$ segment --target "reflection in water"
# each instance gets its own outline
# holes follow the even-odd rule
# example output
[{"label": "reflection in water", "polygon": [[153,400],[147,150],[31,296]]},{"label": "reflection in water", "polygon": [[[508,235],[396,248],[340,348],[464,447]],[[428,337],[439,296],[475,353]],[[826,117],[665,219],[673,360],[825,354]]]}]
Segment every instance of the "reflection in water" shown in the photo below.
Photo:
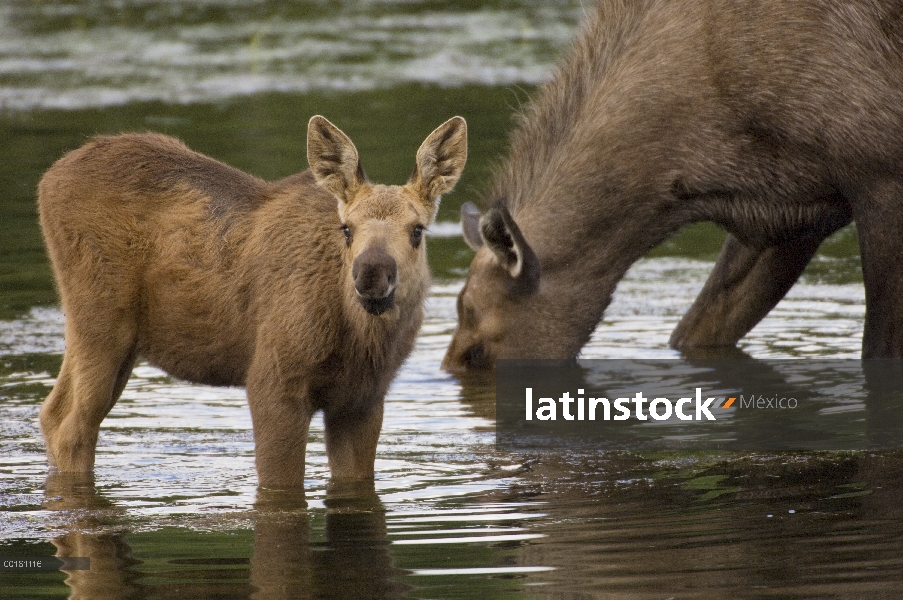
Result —
[{"label": "reflection in water", "polygon": [[491,372],[481,371],[464,372],[457,376],[460,386],[460,398],[462,403],[473,415],[493,422],[496,417],[496,401],[495,378]]},{"label": "reflection in water", "polygon": [[364,598],[385,599],[403,597],[408,588],[396,579],[404,572],[395,568],[388,547],[385,510],[372,485],[334,482],[327,489],[325,522],[326,540],[321,544],[312,544],[310,515],[303,494],[260,490],[257,505],[258,514],[254,528],[254,550],[251,562],[251,582],[256,590],[252,597],[257,600],[320,598]]},{"label": "reflection in water", "polygon": [[274,600],[292,597],[293,592],[299,598],[307,598],[313,587],[314,577],[312,570],[311,524],[306,501],[303,491],[297,492],[259,490],[256,506],[258,513],[254,526],[254,548],[250,563],[251,567],[250,579],[255,591],[251,597],[257,600]]},{"label": "reflection in water", "polygon": [[466,589],[487,597],[590,598],[719,598],[731,597],[896,598],[903,561],[903,453],[798,455],[670,454],[642,457],[628,454],[586,455],[561,451],[526,455],[516,484],[498,492],[508,503],[485,502],[460,509],[387,512],[371,486],[330,484],[325,502],[325,524],[316,525],[319,512],[308,508],[304,495],[260,490],[256,503],[252,542],[231,552],[251,558],[216,557],[224,548],[209,547],[201,559],[169,559],[162,570],[134,557],[125,511],[98,493],[91,478],[48,477],[46,507],[66,514],[66,524],[54,540],[59,556],[91,556],[91,571],[68,571],[71,598],[213,597],[255,599],[461,597]]},{"label": "reflection in water", "polygon": [[103,523],[113,518],[122,518],[125,513],[97,491],[93,474],[62,474],[54,471],[48,475],[45,485],[45,506],[48,510],[65,511],[67,518],[63,527],[66,531],[52,540],[57,549],[56,557],[90,557],[90,569],[67,571],[66,585],[71,588],[70,600],[123,600],[138,597],[137,580],[140,576],[134,568],[140,562],[132,558],[132,549],[125,541],[126,531],[122,529],[107,531]]},{"label": "reflection in water", "polygon": [[[526,547],[521,557],[525,564],[547,564],[560,568],[530,580],[546,586],[534,588],[540,597],[632,598],[898,598],[903,562],[903,514],[899,499],[903,489],[903,455],[803,456],[739,458],[698,471],[686,461],[677,469],[647,472],[645,478],[617,481],[622,468],[636,478],[638,471],[631,459],[579,457],[534,468],[530,478],[548,505],[548,526],[541,529],[547,536]],[[669,477],[688,478],[678,486],[666,483]]]},{"label": "reflection in water", "polygon": [[[389,394],[374,488],[361,491],[328,484],[320,423],[312,427],[307,498],[255,491],[249,419],[243,391],[186,386],[163,378],[157,370],[140,366],[101,436],[97,483],[48,477],[43,508],[28,503],[47,471],[35,422],[39,403],[53,382],[42,360],[13,362],[4,376],[6,421],[3,450],[18,449],[1,455],[4,499],[18,512],[7,512],[2,531],[6,538],[53,541],[60,556],[91,555],[93,570],[67,573],[72,598],[265,598],[322,597],[519,597],[706,598],[771,596],[853,597],[856,588],[884,598],[901,572],[903,549],[899,496],[903,493],[903,458],[897,454],[589,453],[553,448],[540,452],[511,453],[494,450],[495,381],[480,375],[458,380],[437,371],[453,325],[457,283],[435,285],[418,347]],[[607,322],[623,334],[596,338],[590,356],[617,357],[653,329],[660,330],[660,353],[670,357],[662,312],[635,316],[653,289],[644,290],[644,269],[655,273],[667,258],[639,264]],[[844,356],[850,341],[828,331],[811,333],[811,340]],[[872,378],[878,388],[895,384]],[[829,316],[813,312],[815,322]]]},{"label": "reflection in water", "polygon": [[327,490],[326,507],[326,547],[315,554],[314,568],[322,574],[318,579],[317,596],[341,598],[361,597],[376,598],[395,598],[403,596],[409,587],[401,584],[397,578],[404,572],[394,567],[387,537],[385,509],[371,486],[341,485],[332,484]]},{"label": "reflection in water", "polygon": [[899,407],[903,406],[903,361],[895,360],[869,360],[861,362],[869,395],[865,401],[868,409],[866,413],[866,429],[876,440],[875,447],[891,448],[903,446],[903,410]]},{"label": "reflection in water", "polygon": [[[412,588],[398,580],[406,572],[394,567],[387,536],[386,512],[372,484],[331,483],[326,493],[325,542],[312,542],[311,516],[304,493],[260,490],[257,501],[252,554],[250,560],[209,557],[198,559],[172,559],[167,562],[172,570],[150,574],[156,579],[179,579],[182,592],[191,591],[186,597],[251,598],[258,600],[289,600],[309,598],[401,598]],[[53,538],[58,557],[90,557],[90,569],[67,571],[66,585],[71,588],[70,599],[111,600],[146,597],[151,592],[168,597],[170,587],[143,583],[142,561],[133,558],[133,548],[125,541],[130,533],[125,526],[125,511],[98,492],[92,476],[74,476],[55,473],[47,478],[45,508],[66,514],[62,533]],[[243,573],[227,567],[236,564],[250,572]],[[227,590],[222,584],[223,579],[232,580]],[[187,572],[174,569],[188,567]]]}]

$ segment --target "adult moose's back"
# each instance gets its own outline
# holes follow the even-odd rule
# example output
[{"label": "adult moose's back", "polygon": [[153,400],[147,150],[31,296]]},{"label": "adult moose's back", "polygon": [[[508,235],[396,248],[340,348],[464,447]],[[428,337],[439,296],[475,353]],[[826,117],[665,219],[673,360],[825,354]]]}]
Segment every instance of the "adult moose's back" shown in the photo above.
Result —
[{"label": "adult moose's back", "polygon": [[674,348],[733,345],[760,321],[793,285],[825,237],[853,220],[858,229],[866,294],[863,358],[903,356],[903,112],[903,4],[889,0],[850,2],[838,0],[602,0],[582,28],[573,50],[523,113],[507,156],[488,190],[489,207],[483,215],[470,203],[461,210],[466,240],[477,252],[458,303],[459,323],[443,364],[450,370],[491,367],[497,358],[573,358],[588,340],[620,280],[632,263],[686,224],[713,221],[729,233],[712,274],[670,339]]}]

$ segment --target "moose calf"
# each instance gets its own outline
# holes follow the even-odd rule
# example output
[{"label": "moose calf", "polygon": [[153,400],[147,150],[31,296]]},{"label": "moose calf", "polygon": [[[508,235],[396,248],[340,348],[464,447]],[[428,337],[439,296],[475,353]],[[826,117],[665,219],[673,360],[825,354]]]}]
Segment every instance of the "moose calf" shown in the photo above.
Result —
[{"label": "moose calf", "polygon": [[66,316],[66,348],[59,379],[41,408],[40,419],[50,464],[63,472],[92,471],[100,423],[117,401],[139,356],[178,378],[211,385],[246,386],[253,422],[259,483],[262,487],[303,487],[306,444],[311,417],[318,409],[324,412],[326,450],[333,478],[372,479],[385,393],[395,373],[412,349],[422,318],[429,277],[423,234],[436,215],[440,195],[454,188],[466,161],[466,122],[453,117],[430,134],[417,152],[414,172],[405,186],[376,185],[367,180],[352,141],[325,118],[315,115],[308,124],[307,153],[311,169],[270,184],[189,149],[178,140],[159,134],[100,136],[56,162],[39,183],[40,219]]}]

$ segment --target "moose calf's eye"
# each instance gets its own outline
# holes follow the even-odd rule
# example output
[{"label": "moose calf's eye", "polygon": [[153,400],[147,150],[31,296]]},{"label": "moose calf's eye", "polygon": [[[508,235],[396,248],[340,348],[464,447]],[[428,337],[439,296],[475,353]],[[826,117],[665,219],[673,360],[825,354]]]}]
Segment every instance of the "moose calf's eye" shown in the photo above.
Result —
[{"label": "moose calf's eye", "polygon": [[350,245],[352,237],[350,228],[346,225],[342,225],[341,229],[344,235],[346,242],[346,244]]},{"label": "moose calf's eye", "polygon": [[410,236],[410,240],[413,248],[417,248],[421,243],[424,227],[420,225],[416,225],[413,229]]}]

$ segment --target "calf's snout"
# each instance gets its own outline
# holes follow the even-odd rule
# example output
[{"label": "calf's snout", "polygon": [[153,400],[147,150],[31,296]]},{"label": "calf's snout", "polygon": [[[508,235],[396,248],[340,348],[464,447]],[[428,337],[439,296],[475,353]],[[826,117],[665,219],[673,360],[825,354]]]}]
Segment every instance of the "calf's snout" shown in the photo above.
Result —
[{"label": "calf's snout", "polygon": [[376,315],[381,314],[392,307],[394,303],[394,294],[397,283],[397,263],[383,248],[369,247],[356,257],[352,266],[352,275],[358,299],[367,312]]}]

